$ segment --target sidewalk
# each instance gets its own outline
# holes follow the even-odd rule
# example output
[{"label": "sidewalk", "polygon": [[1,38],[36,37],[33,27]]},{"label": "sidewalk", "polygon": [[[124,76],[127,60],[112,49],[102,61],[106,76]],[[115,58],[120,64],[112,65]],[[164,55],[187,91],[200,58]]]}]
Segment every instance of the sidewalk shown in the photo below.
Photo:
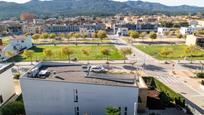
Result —
[{"label": "sidewalk", "polygon": [[[75,61],[77,62],[71,61],[70,63],[83,64],[88,64],[86,63],[95,64],[107,64],[107,60],[92,60],[90,61]],[[130,60],[125,60],[126,63],[124,63],[124,60],[109,60],[108,63],[111,64],[130,64],[134,62]],[[15,65],[22,66],[26,66],[31,65],[31,62],[18,62],[16,63],[15,64]],[[68,63],[70,62],[68,61],[49,61],[52,62],[59,62]],[[39,63],[41,62],[33,62],[32,64],[33,66],[38,64]]]}]

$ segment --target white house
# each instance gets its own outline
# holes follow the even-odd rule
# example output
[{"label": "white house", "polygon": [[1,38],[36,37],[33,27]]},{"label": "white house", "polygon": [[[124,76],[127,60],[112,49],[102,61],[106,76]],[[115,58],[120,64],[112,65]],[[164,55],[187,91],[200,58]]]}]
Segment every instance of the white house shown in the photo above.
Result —
[{"label": "white house", "polygon": [[116,34],[119,36],[128,36],[128,28],[119,27]]},{"label": "white house", "polygon": [[11,52],[13,55],[14,56],[18,54],[22,51],[26,49],[28,49],[32,47],[33,46],[32,43],[32,37],[30,36],[11,36],[10,39],[10,41],[8,45],[4,46],[4,44],[1,44],[0,49],[0,61],[4,61],[10,58],[7,54],[6,56],[7,52]]},{"label": "white house", "polygon": [[172,29],[164,27],[158,27],[157,33],[159,34],[157,35],[162,35],[163,36]]},{"label": "white house", "polygon": [[0,67],[0,107],[6,103],[11,97],[15,95],[15,89],[14,85],[12,72],[11,69],[13,66],[13,64],[5,64],[7,65],[1,64]]},{"label": "white house", "polygon": [[24,75],[22,77],[20,80],[26,113],[28,115],[104,115],[106,108],[110,106],[117,107],[120,111],[122,115],[137,115],[138,103],[139,94],[139,85],[140,77],[136,80],[134,76],[130,75],[112,74],[108,74],[88,72],[84,71],[81,65],[73,65],[61,63],[47,62],[42,62]]}]

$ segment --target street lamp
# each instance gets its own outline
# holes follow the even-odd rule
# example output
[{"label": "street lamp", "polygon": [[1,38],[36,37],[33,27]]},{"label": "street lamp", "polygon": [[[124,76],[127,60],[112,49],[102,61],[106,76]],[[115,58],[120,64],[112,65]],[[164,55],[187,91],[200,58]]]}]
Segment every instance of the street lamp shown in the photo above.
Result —
[{"label": "street lamp", "polygon": [[203,73],[203,69],[204,63],[203,64],[201,60],[200,62],[201,66],[201,73]]}]

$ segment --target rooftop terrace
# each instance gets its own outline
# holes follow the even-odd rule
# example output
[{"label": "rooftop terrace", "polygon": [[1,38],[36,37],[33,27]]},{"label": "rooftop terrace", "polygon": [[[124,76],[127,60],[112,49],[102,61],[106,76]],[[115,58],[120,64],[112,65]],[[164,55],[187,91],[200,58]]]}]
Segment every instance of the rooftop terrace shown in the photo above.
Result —
[{"label": "rooftop terrace", "polygon": [[88,72],[83,69],[82,65],[77,65],[75,64],[73,65],[61,63],[62,64],[51,62],[48,65],[48,62],[43,62],[34,68],[23,77],[24,78],[28,78],[34,80],[45,80],[56,81],[65,82],[76,83],[91,84],[102,85],[117,86],[134,87],[145,86],[140,84],[139,85],[140,78],[135,76],[136,75],[128,74],[118,74],[100,73]]}]

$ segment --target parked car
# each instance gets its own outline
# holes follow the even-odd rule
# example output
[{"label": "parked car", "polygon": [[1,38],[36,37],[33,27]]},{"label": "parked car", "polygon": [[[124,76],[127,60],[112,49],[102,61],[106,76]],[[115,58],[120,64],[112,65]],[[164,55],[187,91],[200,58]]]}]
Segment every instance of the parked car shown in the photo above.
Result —
[{"label": "parked car", "polygon": [[105,72],[109,71],[102,66],[91,66],[90,71],[93,72],[99,73],[101,72]]}]

